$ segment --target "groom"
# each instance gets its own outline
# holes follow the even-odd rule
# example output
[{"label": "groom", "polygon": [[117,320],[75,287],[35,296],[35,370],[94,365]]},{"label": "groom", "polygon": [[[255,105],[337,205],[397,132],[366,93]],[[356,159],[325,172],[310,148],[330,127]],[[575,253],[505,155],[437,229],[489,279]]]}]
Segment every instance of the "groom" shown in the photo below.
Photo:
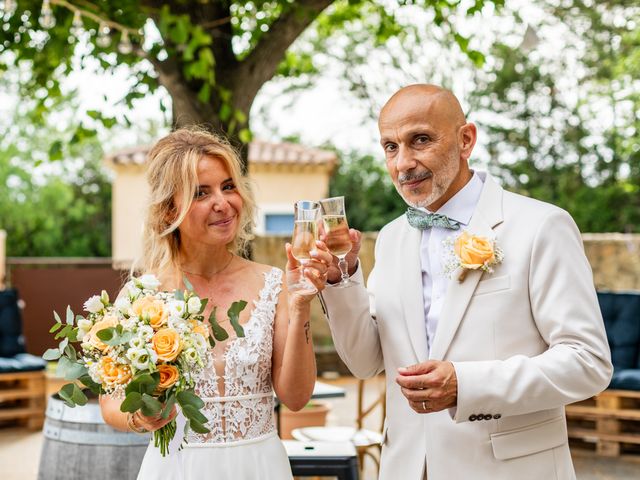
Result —
[{"label": "groom", "polygon": [[[366,378],[385,370],[387,381],[387,416],[384,432],[380,479],[428,480],[575,479],[568,443],[564,406],[602,391],[608,384],[612,370],[606,336],[580,234],[570,215],[557,207],[505,191],[488,173],[471,171],[467,165],[476,141],[476,125],[467,122],[454,94],[434,85],[412,85],[395,93],[380,112],[379,128],[388,171],[401,197],[413,208],[381,229],[375,248],[376,261],[366,289],[357,257],[361,233],[351,230],[353,248],[348,258],[352,284],[350,288],[326,288],[321,296],[338,354],[356,376]],[[335,265],[329,271],[329,283],[336,283],[341,277]]]}]

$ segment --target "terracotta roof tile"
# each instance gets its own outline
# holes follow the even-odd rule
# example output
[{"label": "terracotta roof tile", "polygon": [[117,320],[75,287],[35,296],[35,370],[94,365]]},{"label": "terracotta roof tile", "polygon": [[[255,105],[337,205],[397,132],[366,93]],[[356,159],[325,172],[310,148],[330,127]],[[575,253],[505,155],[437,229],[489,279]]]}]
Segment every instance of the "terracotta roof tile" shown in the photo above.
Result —
[{"label": "terracotta roof tile", "polygon": [[[288,143],[273,143],[254,139],[249,145],[249,164],[289,165],[319,165],[326,164],[332,167],[336,165],[338,161],[337,155],[331,151],[307,147],[298,144]],[[120,150],[107,155],[104,160],[117,165],[143,165],[151,145],[141,145]]]}]

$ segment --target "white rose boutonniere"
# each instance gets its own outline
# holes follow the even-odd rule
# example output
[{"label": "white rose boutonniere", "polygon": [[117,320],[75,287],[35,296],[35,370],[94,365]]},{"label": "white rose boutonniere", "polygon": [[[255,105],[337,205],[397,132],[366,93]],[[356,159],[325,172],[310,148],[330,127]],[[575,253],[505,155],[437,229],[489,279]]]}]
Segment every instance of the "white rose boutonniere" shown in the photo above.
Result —
[{"label": "white rose boutonniere", "polygon": [[495,240],[486,237],[474,235],[464,230],[457,238],[451,237],[444,242],[450,249],[450,259],[445,268],[450,274],[459,268],[463,269],[458,278],[459,283],[464,281],[469,270],[476,270],[480,269],[489,273],[493,273],[493,267],[501,263],[504,257],[503,251],[498,247]]}]

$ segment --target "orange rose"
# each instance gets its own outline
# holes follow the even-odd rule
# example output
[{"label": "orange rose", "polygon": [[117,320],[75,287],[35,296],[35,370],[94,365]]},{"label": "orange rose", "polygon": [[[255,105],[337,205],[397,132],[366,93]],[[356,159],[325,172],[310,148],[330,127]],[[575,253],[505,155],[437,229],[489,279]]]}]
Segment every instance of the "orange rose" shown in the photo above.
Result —
[{"label": "orange rose", "polygon": [[122,385],[127,383],[131,378],[131,370],[129,366],[125,364],[117,364],[112,357],[104,356],[100,361],[101,372],[104,382],[109,385]]},{"label": "orange rose", "polygon": [[456,240],[454,246],[456,255],[460,258],[461,266],[466,269],[477,269],[486,264],[488,265],[494,262],[495,256],[493,242],[485,237],[476,236],[463,232]]},{"label": "orange rose", "polygon": [[202,322],[196,320],[192,320],[190,323],[192,328],[192,331],[201,335],[206,339],[209,337],[209,331],[207,325]]},{"label": "orange rose", "polygon": [[179,335],[177,331],[171,328],[164,328],[157,331],[152,338],[152,345],[157,354],[160,361],[173,361],[178,356],[182,349],[182,343]]},{"label": "orange rose", "polygon": [[160,390],[165,390],[172,386],[176,383],[179,378],[179,372],[177,368],[173,365],[165,364],[159,364],[158,367],[158,371],[160,375],[160,380],[157,389]]},{"label": "orange rose", "polygon": [[90,330],[83,339],[84,342],[88,342],[94,347],[103,352],[110,347],[104,343],[97,337],[97,333],[102,330],[106,329],[110,327],[115,327],[118,323],[118,319],[114,316],[106,316],[98,321],[92,326]]},{"label": "orange rose", "polygon": [[132,306],[132,310],[138,317],[148,319],[150,326],[155,330],[159,329],[167,323],[168,312],[165,310],[164,303],[160,300],[150,296],[146,297],[142,297],[135,301]]}]

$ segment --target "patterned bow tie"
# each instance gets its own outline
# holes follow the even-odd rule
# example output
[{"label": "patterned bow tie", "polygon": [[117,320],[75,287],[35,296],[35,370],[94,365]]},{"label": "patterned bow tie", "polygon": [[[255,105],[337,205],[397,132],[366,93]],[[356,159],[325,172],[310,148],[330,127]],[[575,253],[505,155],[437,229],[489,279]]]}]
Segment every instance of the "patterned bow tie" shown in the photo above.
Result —
[{"label": "patterned bow tie", "polygon": [[448,229],[457,230],[460,228],[460,223],[444,215],[435,213],[427,213],[421,210],[411,207],[409,207],[406,212],[407,220],[412,227],[422,230],[429,228],[436,227]]}]

